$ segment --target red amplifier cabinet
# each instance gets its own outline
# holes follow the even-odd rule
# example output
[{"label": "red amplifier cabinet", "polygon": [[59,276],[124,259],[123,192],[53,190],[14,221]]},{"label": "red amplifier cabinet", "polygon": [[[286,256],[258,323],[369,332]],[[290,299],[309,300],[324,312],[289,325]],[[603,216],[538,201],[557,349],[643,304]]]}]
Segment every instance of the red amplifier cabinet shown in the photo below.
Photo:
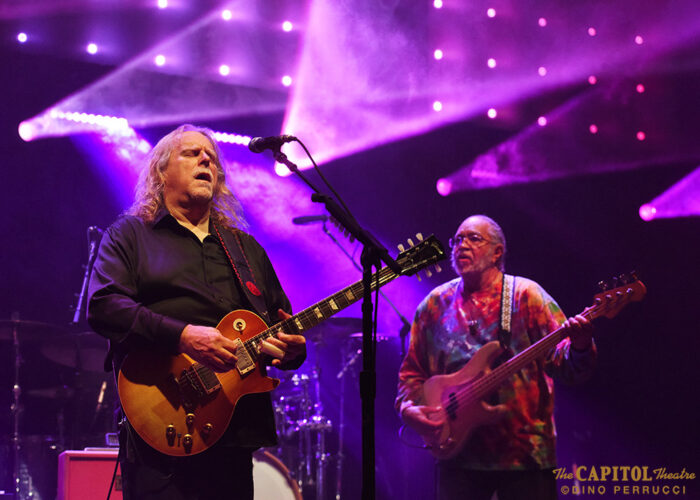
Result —
[{"label": "red amplifier cabinet", "polygon": [[[59,455],[57,500],[106,500],[110,485],[118,453],[116,449],[90,449],[81,451],[73,450],[65,451]],[[121,483],[121,475],[118,469],[111,495],[110,500],[122,500]]]}]

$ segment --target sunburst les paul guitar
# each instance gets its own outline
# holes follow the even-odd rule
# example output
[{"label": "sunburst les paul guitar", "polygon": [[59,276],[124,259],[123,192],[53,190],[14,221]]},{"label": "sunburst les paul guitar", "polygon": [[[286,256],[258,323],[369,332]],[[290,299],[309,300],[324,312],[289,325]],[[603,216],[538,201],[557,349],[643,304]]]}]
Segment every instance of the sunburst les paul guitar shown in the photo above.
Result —
[{"label": "sunburst les paul guitar", "polygon": [[[362,298],[365,286],[360,281],[283,321],[269,328],[261,318],[250,311],[238,310],[229,313],[218,323],[217,330],[237,344],[237,367],[227,372],[215,372],[184,354],[170,355],[152,350],[132,351],[124,360],[118,378],[118,390],[121,403],[129,422],[142,439],[157,451],[173,456],[184,456],[197,454],[211,447],[225,432],[240,398],[248,394],[271,391],[279,385],[279,380],[268,377],[259,361],[259,345],[265,339],[276,336],[279,331],[299,335]],[[382,286],[402,275],[412,275],[424,268],[445,258],[445,253],[441,244],[433,235],[423,241],[401,252],[396,259],[401,268],[401,274],[396,274],[388,268],[382,268],[372,276],[372,290]]]},{"label": "sunburst les paul guitar", "polygon": [[[489,342],[477,351],[467,364],[458,371],[447,375],[436,375],[425,381],[423,388],[426,405],[441,408],[441,411],[431,414],[429,418],[436,421],[444,418],[444,425],[437,436],[422,436],[424,441],[436,458],[441,459],[451,458],[458,454],[475,428],[497,422],[504,415],[505,405],[489,406],[482,399],[494,392],[502,383],[527,365],[538,359],[546,357],[566,335],[564,328],[559,328],[492,370],[490,367],[503,351],[498,341]],[[603,316],[610,318],[616,316],[621,309],[631,302],[642,300],[646,292],[645,285],[632,274],[632,277],[623,276],[615,279],[625,285],[607,289],[595,295],[593,304],[580,314],[591,320]]]}]

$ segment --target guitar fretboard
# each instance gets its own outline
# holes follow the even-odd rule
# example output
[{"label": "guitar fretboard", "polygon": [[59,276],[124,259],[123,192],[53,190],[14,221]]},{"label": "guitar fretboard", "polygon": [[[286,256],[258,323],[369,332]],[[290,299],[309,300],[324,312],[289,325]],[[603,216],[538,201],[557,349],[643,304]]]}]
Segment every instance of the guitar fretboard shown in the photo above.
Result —
[{"label": "guitar fretboard", "polygon": [[[364,294],[364,286],[362,281],[358,281],[321,301],[301,311],[295,315],[248,339],[244,344],[253,359],[257,361],[258,353],[255,347],[260,342],[270,337],[275,336],[280,332],[301,334],[361,299]],[[399,276],[388,268],[384,267],[372,275],[370,290],[373,291],[392,281]]]}]

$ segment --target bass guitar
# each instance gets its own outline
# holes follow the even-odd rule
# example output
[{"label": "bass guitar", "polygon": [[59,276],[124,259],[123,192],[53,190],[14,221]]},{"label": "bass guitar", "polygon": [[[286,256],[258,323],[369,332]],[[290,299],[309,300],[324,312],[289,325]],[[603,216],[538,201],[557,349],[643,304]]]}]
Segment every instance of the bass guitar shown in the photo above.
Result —
[{"label": "bass guitar", "polygon": [[[171,355],[155,350],[137,350],[130,352],[123,362],[118,377],[118,392],[123,409],[131,425],[143,440],[159,452],[173,456],[184,456],[197,454],[207,449],[219,440],[227,428],[239,399],[247,394],[272,391],[279,384],[279,380],[267,377],[260,361],[259,346],[261,342],[282,332],[299,335],[364,297],[364,284],[359,281],[269,328],[261,318],[250,311],[238,310],[229,313],[216,325],[219,331],[237,344],[237,367],[227,372],[216,372],[193,360],[185,354]],[[401,252],[396,259],[402,271],[399,275],[385,267],[373,274],[371,288],[375,290],[402,275],[412,275],[424,268],[447,257],[441,244],[434,235]]]},{"label": "bass guitar", "polygon": [[[464,367],[456,372],[445,375],[436,375],[425,381],[423,388],[426,405],[442,408],[429,416],[433,421],[444,420],[444,424],[438,436],[432,437],[422,436],[423,440],[437,459],[449,459],[458,454],[475,428],[497,422],[504,413],[505,405],[489,406],[482,399],[492,393],[505,381],[527,365],[539,359],[547,356],[566,335],[564,328],[559,328],[538,341],[492,370],[490,367],[503,352],[499,341],[491,341],[479,349]],[[646,287],[632,273],[631,277],[622,276],[616,279],[626,284],[602,292],[595,295],[593,303],[580,314],[589,319],[593,319],[603,316],[611,318],[630,302],[642,300],[646,293]]]}]

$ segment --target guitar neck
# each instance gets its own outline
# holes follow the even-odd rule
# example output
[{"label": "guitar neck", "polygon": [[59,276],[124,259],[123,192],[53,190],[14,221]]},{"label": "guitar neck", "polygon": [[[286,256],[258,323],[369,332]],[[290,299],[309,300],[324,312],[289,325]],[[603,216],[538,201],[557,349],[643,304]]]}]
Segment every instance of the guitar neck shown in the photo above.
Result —
[{"label": "guitar neck", "polygon": [[[280,332],[294,332],[300,334],[315,326],[356,302],[363,297],[365,288],[362,281],[358,281],[321,301],[303,310],[291,317],[258,334],[248,341],[255,341],[264,340]],[[372,275],[370,290],[377,290],[377,285],[381,287],[392,281],[399,276],[388,268],[384,267]]]},{"label": "guitar neck", "polygon": [[[475,387],[472,388],[474,396],[479,399],[483,398],[499,387],[501,383],[529,364],[544,357],[555,348],[557,344],[567,336],[563,327],[561,327],[548,334],[537,342],[506,361],[497,367]],[[596,305],[584,310],[581,315],[589,319],[593,319],[598,317]]]}]

